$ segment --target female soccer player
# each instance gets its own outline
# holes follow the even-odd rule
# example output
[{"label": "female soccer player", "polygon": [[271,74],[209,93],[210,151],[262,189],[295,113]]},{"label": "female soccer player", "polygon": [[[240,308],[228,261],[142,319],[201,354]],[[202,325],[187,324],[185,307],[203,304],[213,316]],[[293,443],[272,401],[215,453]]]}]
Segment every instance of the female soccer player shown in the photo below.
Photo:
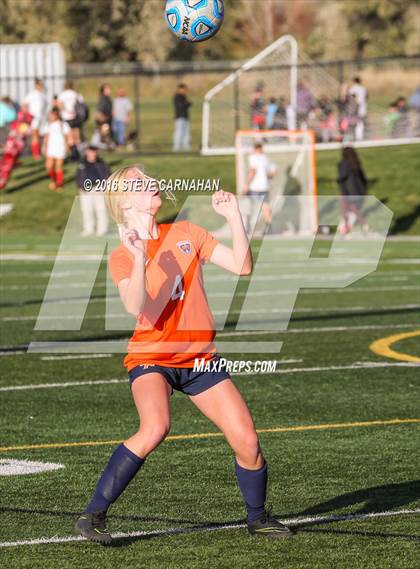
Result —
[{"label": "female soccer player", "polygon": [[61,120],[60,112],[58,108],[53,108],[50,113],[45,135],[43,152],[46,157],[46,169],[51,180],[49,186],[51,190],[61,191],[64,183],[64,175],[63,166],[68,147],[72,144],[71,130],[68,124]]},{"label": "female soccer player", "polygon": [[248,275],[252,270],[252,256],[236,198],[233,194],[218,190],[213,196],[212,203],[215,212],[226,218],[232,233],[234,247],[230,248],[217,242],[206,230],[187,221],[158,225],[156,215],[162,203],[160,193],[155,184],[136,167],[126,167],[115,172],[108,181],[107,203],[111,214],[119,226],[122,243],[110,256],[110,271],[126,310],[138,319],[124,362],[129,374],[132,393],[140,421],[140,428],[114,451],[96,487],[93,497],[76,524],[76,531],[88,539],[104,544],[111,543],[111,536],[106,527],[107,510],[121,494],[142,466],[150,453],[164,440],[170,429],[169,399],[174,388],[188,395],[193,404],[222,431],[236,458],[236,476],[246,506],[248,530],[252,534],[277,538],[291,535],[292,531],[271,517],[265,510],[267,470],[251,415],[241,395],[226,371],[196,371],[193,364],[196,358],[217,363],[219,358],[213,340],[215,335],[213,319],[209,309],[203,285],[201,263],[209,261],[235,274]]}]

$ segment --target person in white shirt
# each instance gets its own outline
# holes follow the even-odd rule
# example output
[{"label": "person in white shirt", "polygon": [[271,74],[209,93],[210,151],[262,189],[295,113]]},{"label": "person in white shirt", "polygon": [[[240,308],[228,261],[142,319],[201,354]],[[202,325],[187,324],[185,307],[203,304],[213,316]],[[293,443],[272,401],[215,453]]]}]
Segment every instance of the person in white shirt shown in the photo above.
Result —
[{"label": "person in white shirt", "polygon": [[115,141],[118,147],[123,147],[126,143],[126,132],[133,106],[130,100],[126,95],[124,89],[119,89],[117,92],[117,96],[114,100],[112,113],[113,115],[112,128]]},{"label": "person in white shirt", "polygon": [[46,128],[43,148],[43,152],[46,157],[46,168],[51,181],[49,186],[51,190],[61,191],[64,181],[64,177],[63,166],[68,147],[72,144],[71,134],[71,130],[69,126],[66,122],[61,120],[59,108],[53,108],[50,113],[48,124]]},{"label": "person in white shirt", "polygon": [[357,115],[358,113],[357,122],[355,128],[355,140],[363,140],[367,114],[367,104],[368,96],[367,89],[362,84],[361,77],[356,77],[353,79],[353,83],[348,92],[348,96],[354,96],[358,107]]},{"label": "person in white shirt", "polygon": [[31,130],[32,140],[31,142],[32,154],[35,160],[40,160],[40,137],[44,132],[47,117],[48,105],[47,99],[42,81],[39,79],[35,79],[35,89],[26,95],[22,103],[27,106],[29,112],[32,116]]},{"label": "person in white shirt", "polygon": [[74,90],[72,81],[68,80],[65,83],[63,92],[58,97],[58,105],[60,109],[62,119],[67,122],[67,123],[71,129],[74,148],[72,149],[72,154],[77,159],[77,148],[81,142],[81,138],[80,129],[82,125],[80,119],[77,115],[77,106],[78,102],[84,102],[82,95]]},{"label": "person in white shirt", "polygon": [[276,173],[276,169],[274,165],[264,153],[262,142],[256,142],[254,146],[254,151],[249,157],[249,161],[248,180],[245,189],[245,194],[251,197],[252,207],[252,218],[248,225],[250,232],[254,228],[259,212],[258,205],[262,202],[262,213],[265,224],[268,226],[272,223],[272,212],[269,200],[269,193],[272,179]]}]

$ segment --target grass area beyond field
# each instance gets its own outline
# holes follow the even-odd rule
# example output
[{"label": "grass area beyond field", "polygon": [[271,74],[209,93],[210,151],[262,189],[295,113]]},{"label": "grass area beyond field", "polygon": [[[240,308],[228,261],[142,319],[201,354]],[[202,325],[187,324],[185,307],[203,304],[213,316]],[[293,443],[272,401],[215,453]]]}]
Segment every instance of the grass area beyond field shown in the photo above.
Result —
[{"label": "grass area beyond field", "polygon": [[[55,194],[48,189],[48,180],[42,163],[35,163],[28,158],[23,160],[23,165],[15,170],[9,185],[0,195],[2,203],[12,203],[15,209],[0,221],[2,244],[5,251],[56,250],[67,221],[77,191],[74,181],[75,165],[69,164],[65,166],[66,182],[63,194]],[[359,153],[369,179],[369,194],[375,196],[394,212],[391,235],[420,235],[420,162],[417,145],[402,146],[361,149]],[[113,169],[132,162],[141,164],[150,175],[164,179],[175,178],[219,178],[223,188],[229,191],[235,191],[235,176],[234,157],[208,157],[192,154],[153,156],[126,156],[114,154],[105,157]],[[320,194],[336,195],[338,191],[336,180],[339,151],[318,151],[317,159],[318,190]],[[175,207],[166,202],[161,214],[161,219],[170,218],[175,212]],[[179,204],[184,200],[181,194]]]}]

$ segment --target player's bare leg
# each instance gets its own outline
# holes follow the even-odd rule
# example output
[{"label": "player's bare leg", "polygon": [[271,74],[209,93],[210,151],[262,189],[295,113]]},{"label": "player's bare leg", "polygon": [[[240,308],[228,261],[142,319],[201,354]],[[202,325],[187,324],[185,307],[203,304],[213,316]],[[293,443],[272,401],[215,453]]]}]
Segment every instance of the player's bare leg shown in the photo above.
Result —
[{"label": "player's bare leg", "polygon": [[61,192],[64,184],[64,160],[62,159],[55,159],[55,173],[56,179],[57,191]]},{"label": "player's bare leg", "polygon": [[40,137],[39,132],[36,128],[32,130],[31,141],[31,148],[33,157],[36,161],[40,159]]},{"label": "player's bare leg", "polygon": [[164,440],[170,429],[170,405],[169,401],[171,393],[171,388],[164,377],[158,373],[150,373],[137,378],[132,385],[132,393],[136,407],[139,416],[140,424],[138,431],[123,443],[127,448],[137,455],[145,458]]},{"label": "player's bare leg", "polygon": [[203,414],[213,422],[224,434],[235,455],[236,461],[236,473],[238,481],[246,506],[248,514],[248,529],[251,534],[276,538],[288,537],[294,534],[291,530],[270,516],[265,509],[265,499],[267,479],[267,467],[262,453],[252,417],[246,404],[239,391],[230,379],[226,379],[213,387],[195,396],[190,396],[191,400]]},{"label": "player's bare leg", "polygon": [[269,232],[272,221],[272,210],[269,204],[267,203],[263,203],[262,206],[262,213],[265,224],[265,228],[264,233],[268,233]]},{"label": "player's bare leg", "polygon": [[55,190],[57,186],[56,181],[56,177],[54,159],[50,157],[49,156],[46,160],[46,168],[49,178],[50,178],[49,189],[53,191]]},{"label": "player's bare leg", "polygon": [[170,428],[169,401],[171,389],[162,375],[157,373],[150,373],[136,379],[132,385],[133,395],[140,420],[140,427],[136,433],[122,444],[117,447],[110,459],[98,483],[94,494],[84,513],[77,520],[75,528],[76,532],[89,540],[106,545],[111,542],[111,536],[106,526],[106,517],[109,506],[114,503],[130,482],[144,463],[145,459],[164,439]]}]

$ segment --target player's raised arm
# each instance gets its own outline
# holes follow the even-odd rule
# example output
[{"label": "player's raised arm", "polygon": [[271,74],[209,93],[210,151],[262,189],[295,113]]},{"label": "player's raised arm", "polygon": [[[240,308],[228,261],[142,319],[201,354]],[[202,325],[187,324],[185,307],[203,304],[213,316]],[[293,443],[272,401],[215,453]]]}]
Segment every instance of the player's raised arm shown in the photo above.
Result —
[{"label": "player's raised arm", "polygon": [[143,242],[138,237],[137,233],[133,230],[125,230],[122,235],[122,242],[133,256],[133,268],[130,278],[123,279],[118,284],[119,293],[124,306],[128,313],[137,317],[142,311],[146,299],[145,280],[145,274],[146,256]]},{"label": "player's raised arm", "polygon": [[213,207],[216,212],[226,218],[232,233],[233,245],[231,248],[219,243],[214,250],[209,261],[235,274],[242,275],[249,275],[252,271],[252,255],[247,235],[243,223],[236,196],[232,193],[221,190],[215,193],[212,198]]}]

